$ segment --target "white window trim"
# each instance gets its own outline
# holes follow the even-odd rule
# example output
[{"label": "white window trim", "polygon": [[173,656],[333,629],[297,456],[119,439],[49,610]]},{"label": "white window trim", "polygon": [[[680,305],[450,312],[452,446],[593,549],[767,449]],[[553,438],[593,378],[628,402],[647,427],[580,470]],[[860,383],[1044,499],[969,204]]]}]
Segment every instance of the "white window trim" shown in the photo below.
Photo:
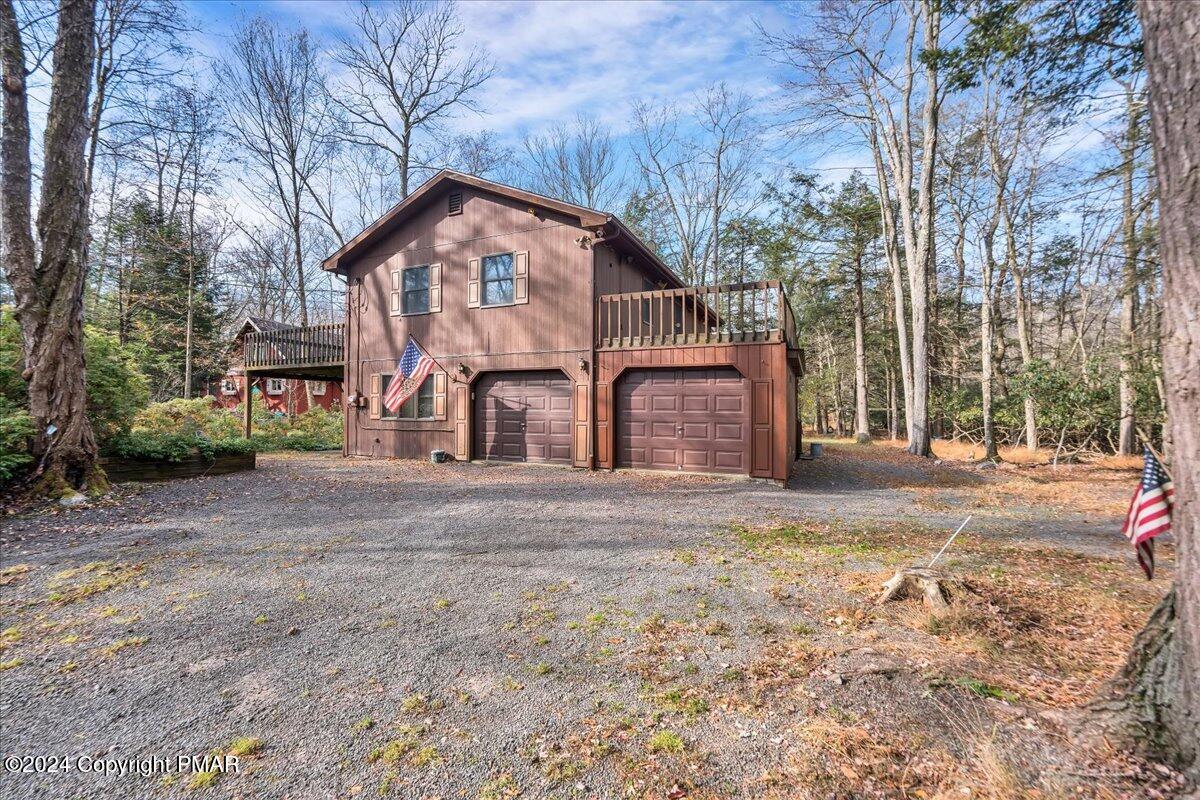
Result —
[{"label": "white window trim", "polygon": [[328,382],[324,381],[310,381],[308,382],[314,396],[324,396],[327,391]]},{"label": "white window trim", "polygon": [[286,384],[285,379],[277,378],[268,378],[266,386],[266,394],[273,396],[284,395],[286,388]]}]

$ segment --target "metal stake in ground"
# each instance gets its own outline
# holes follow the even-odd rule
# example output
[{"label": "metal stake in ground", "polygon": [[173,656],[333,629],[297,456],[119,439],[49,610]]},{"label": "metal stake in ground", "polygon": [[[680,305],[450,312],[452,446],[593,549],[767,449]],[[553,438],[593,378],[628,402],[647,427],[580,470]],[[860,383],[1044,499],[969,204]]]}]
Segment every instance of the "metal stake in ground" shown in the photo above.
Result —
[{"label": "metal stake in ground", "polygon": [[973,515],[968,515],[968,516],[951,536],[931,561],[927,567],[931,569],[934,565],[947,549],[950,545],[966,526],[969,522]]},{"label": "metal stake in ground", "polygon": [[946,590],[937,574],[932,569],[934,565],[966,526],[973,515],[969,515],[949,538],[926,568],[912,567],[899,570],[883,585],[883,592],[876,602],[880,604],[888,601],[902,599],[908,597],[922,597],[934,613],[940,613],[949,609]]}]

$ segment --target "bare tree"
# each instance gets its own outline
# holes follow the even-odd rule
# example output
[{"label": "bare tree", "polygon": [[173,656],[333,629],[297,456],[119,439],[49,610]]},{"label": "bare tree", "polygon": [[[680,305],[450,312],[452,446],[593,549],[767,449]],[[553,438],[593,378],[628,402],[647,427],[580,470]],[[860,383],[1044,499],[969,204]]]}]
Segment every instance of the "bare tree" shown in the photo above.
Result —
[{"label": "bare tree", "polygon": [[343,40],[332,57],[347,69],[347,76],[335,97],[351,123],[344,136],[353,143],[381,148],[393,157],[399,176],[401,197],[408,196],[413,167],[426,165],[423,159],[416,158],[421,135],[437,137],[444,122],[460,111],[475,109],[474,94],[494,72],[485,54],[476,50],[458,53],[463,31],[452,2],[425,2],[405,0],[382,7],[363,1],[352,19],[356,35]]},{"label": "bare tree", "polygon": [[[698,286],[717,279],[720,269],[720,240],[724,218],[746,202],[753,175],[761,130],[752,114],[752,104],[748,96],[734,92],[722,83],[696,97],[696,114],[683,125],[679,111],[672,107],[655,108],[642,103],[633,107],[638,140],[635,154],[647,191],[662,203],[674,239],[668,250],[674,254],[684,278]],[[698,132],[685,135],[684,128],[693,128]]]},{"label": "bare tree", "polygon": [[525,170],[530,188],[543,194],[595,209],[616,207],[625,189],[611,132],[598,119],[580,114],[571,126],[555,125],[542,134],[526,137],[523,144],[527,156]]},{"label": "bare tree", "polygon": [[41,491],[52,493],[67,487],[101,488],[107,483],[96,463],[97,445],[87,412],[83,330],[83,294],[88,236],[87,109],[94,52],[95,0],[64,0],[60,3],[53,55],[52,80],[42,155],[41,188],[35,234],[31,225],[32,175],[26,56],[13,0],[0,0],[0,55],[3,71],[3,174],[0,180],[0,219],[3,223],[3,252],[6,274],[16,299],[15,314],[21,329],[30,412],[35,424],[32,453],[36,460]]},{"label": "bare tree", "polygon": [[305,258],[304,233],[308,202],[318,196],[311,183],[321,167],[328,163],[334,151],[337,120],[332,113],[316,46],[305,30],[289,34],[262,18],[253,19],[236,32],[228,59],[217,68],[227,102],[232,133],[245,154],[247,163],[272,196],[268,207],[290,230],[300,324],[309,325],[309,308]]},{"label": "bare tree", "polygon": [[[98,0],[96,25],[93,88],[89,112],[89,137],[87,161],[87,181],[91,187],[99,146],[109,135],[110,129],[136,119],[148,93],[152,92],[173,75],[174,70],[167,55],[184,53],[182,36],[188,32],[185,14],[174,0]],[[110,112],[115,106],[125,112],[112,120]]]}]

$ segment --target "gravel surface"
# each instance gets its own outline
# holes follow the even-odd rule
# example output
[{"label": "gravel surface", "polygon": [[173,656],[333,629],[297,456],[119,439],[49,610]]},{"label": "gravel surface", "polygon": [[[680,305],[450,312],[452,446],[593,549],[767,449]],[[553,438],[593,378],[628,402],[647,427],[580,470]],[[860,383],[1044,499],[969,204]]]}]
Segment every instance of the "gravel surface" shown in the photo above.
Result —
[{"label": "gravel surface", "polygon": [[[328,455],[264,456],[255,472],[122,489],[122,497],[88,508],[4,520],[0,540],[5,571],[0,596],[7,646],[0,656],[0,748],[5,756],[82,755],[112,759],[206,754],[249,736],[261,741],[237,774],[219,776],[198,794],[188,789],[195,775],[0,774],[0,796],[15,798],[194,796],[288,798],[372,796],[435,797],[611,797],[628,787],[645,792],[699,779],[711,796],[732,795],[774,764],[788,719],[750,703],[716,712],[688,706],[686,685],[710,685],[768,655],[777,631],[815,624],[802,605],[777,602],[770,594],[769,565],[743,557],[730,523],[828,516],[912,520],[946,528],[961,515],[918,511],[905,487],[929,483],[924,467],[862,466],[835,451],[825,460],[801,463],[792,486],[689,476],[587,473],[553,468],[357,461]],[[1109,520],[990,521],[985,509],[976,531],[1052,539],[1087,552],[1120,550]],[[645,759],[652,735],[667,730],[680,734],[688,755]],[[881,678],[855,690],[885,702],[892,691]],[[962,470],[957,479],[972,484],[986,479]],[[814,578],[815,590],[841,591]]]}]

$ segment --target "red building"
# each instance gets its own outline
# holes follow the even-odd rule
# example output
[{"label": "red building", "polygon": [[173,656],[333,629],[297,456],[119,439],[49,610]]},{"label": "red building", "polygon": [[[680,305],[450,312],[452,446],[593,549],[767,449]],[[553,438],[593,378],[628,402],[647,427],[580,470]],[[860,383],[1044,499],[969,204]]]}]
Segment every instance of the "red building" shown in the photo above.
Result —
[{"label": "red building", "polygon": [[[249,332],[280,331],[295,327],[277,321],[255,317],[248,317],[237,333],[229,367],[225,376],[209,385],[208,392],[221,407],[232,410],[241,404],[245,397],[244,351],[243,344],[245,335]],[[309,409],[305,381],[297,379],[273,378],[255,378],[251,384],[255,394],[264,398],[269,411],[291,415],[303,413]],[[314,402],[324,410],[340,410],[342,406],[342,387],[340,381],[315,381],[308,381],[312,386]]]}]

